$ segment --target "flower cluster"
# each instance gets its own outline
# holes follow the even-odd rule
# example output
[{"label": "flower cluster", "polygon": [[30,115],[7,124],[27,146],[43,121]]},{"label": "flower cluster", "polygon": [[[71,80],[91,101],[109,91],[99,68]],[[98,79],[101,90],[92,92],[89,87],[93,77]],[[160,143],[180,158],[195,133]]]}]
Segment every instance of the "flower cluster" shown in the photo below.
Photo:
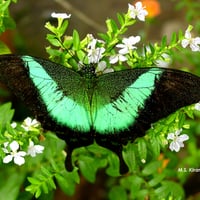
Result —
[{"label": "flower cluster", "polygon": [[[2,149],[5,154],[5,156],[3,159],[3,163],[8,163],[12,161],[13,160],[15,164],[19,165],[23,165],[25,162],[25,158],[23,157],[28,156],[35,157],[37,153],[38,154],[39,154],[43,153],[44,147],[44,146],[39,145],[35,145],[33,141],[30,138],[29,140],[29,144],[27,150],[28,151],[23,151],[19,149],[21,149],[20,142],[14,140],[11,142],[5,142],[3,143],[3,147]],[[34,119],[33,121],[30,117],[26,118],[21,126],[27,132],[38,126],[39,126],[39,122],[36,120]],[[16,128],[17,126],[17,125],[14,121],[11,125],[12,128]]]}]

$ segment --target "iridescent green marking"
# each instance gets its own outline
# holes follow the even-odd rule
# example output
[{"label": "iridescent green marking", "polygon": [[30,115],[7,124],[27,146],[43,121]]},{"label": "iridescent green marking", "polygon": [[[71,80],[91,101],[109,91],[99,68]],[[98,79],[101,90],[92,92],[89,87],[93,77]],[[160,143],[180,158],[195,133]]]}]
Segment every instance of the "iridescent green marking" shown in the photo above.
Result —
[{"label": "iridescent green marking", "polygon": [[36,86],[43,101],[46,106],[50,116],[60,125],[64,125],[74,130],[80,131],[82,132],[86,132],[90,131],[91,122],[86,109],[81,105],[76,102],[71,98],[64,95],[63,91],[59,90],[59,88],[57,84],[49,75],[38,62],[35,61],[32,57],[28,56],[23,56],[22,58],[29,70],[30,76],[35,86]]},{"label": "iridescent green marking", "polygon": [[145,101],[149,98],[155,88],[155,80],[159,78],[163,71],[153,68],[138,77],[130,86],[126,88],[118,98],[118,99],[113,102],[103,106],[99,105],[96,115],[94,115],[93,122],[94,129],[101,134],[114,133],[122,131],[127,129],[133,124],[135,120],[138,116],[138,110],[143,109],[145,105]]}]

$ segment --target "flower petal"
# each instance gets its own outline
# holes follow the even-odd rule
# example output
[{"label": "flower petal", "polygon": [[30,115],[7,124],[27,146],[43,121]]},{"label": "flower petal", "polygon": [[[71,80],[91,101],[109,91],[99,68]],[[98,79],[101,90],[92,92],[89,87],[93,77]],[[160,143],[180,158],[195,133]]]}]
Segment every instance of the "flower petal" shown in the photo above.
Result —
[{"label": "flower petal", "polygon": [[25,159],[23,157],[16,155],[14,158],[14,163],[20,166],[21,164],[22,166],[25,162]]},{"label": "flower petal", "polygon": [[183,134],[178,137],[178,142],[183,142],[189,139],[189,136],[187,134]]},{"label": "flower petal", "polygon": [[185,48],[189,45],[189,40],[187,39],[183,39],[181,42],[182,47]]},{"label": "flower petal", "polygon": [[167,140],[174,140],[175,136],[174,133],[169,133],[167,137]]},{"label": "flower petal", "polygon": [[10,145],[9,145],[12,151],[14,152],[18,150],[19,148],[19,143],[16,141],[12,141],[14,142],[10,143]]},{"label": "flower petal", "polygon": [[178,142],[171,142],[169,147],[171,151],[176,151],[177,153],[180,149],[180,146]]},{"label": "flower petal", "polygon": [[12,161],[13,157],[12,155],[7,155],[5,158],[4,156],[3,163],[8,163]]},{"label": "flower petal", "polygon": [[61,13],[55,13],[54,11],[51,15],[51,17],[56,18],[58,18],[67,19],[71,17],[71,14]]}]

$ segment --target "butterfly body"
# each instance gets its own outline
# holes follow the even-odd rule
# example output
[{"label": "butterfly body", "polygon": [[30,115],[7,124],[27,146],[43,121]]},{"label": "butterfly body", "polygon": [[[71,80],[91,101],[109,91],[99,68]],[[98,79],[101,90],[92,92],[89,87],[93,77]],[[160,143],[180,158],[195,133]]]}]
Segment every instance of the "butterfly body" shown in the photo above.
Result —
[{"label": "butterfly body", "polygon": [[116,152],[119,156],[122,168],[126,167],[121,155],[122,145],[144,135],[146,130],[150,128],[151,124],[177,110],[179,108],[200,101],[200,78],[188,73],[175,70],[156,68],[143,68],[120,71],[96,76],[94,67],[86,66],[78,72],[72,70],[50,61],[28,56],[4,55],[0,57],[0,80],[4,82],[13,92],[23,100],[42,124],[44,128],[54,131],[62,138],[66,141],[69,147],[67,162],[68,169],[72,170],[71,159],[71,153],[74,148],[91,144],[95,141],[102,146]]}]

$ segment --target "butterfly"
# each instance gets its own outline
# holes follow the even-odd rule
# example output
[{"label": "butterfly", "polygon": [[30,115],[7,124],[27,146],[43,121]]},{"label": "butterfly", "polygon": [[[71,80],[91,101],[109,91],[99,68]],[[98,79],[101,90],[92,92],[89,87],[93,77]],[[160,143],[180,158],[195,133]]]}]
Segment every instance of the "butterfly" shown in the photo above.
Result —
[{"label": "butterfly", "polygon": [[101,146],[105,147],[116,153],[119,157],[120,163],[120,174],[129,170],[122,157],[122,147],[129,141],[134,141],[137,137],[141,137],[145,135],[145,131],[151,127],[151,124],[183,107],[200,101],[200,78],[192,74],[177,70],[171,69],[152,67],[154,68],[137,68],[113,72],[97,76],[93,65],[84,65],[81,70],[76,72],[59,64],[40,58],[29,56],[20,56],[19,55],[0,55],[0,81],[6,84],[11,91],[23,101],[41,123],[44,128],[55,132],[61,138],[66,141],[68,146],[66,162],[66,167],[68,171],[73,171],[71,156],[73,149],[92,144],[94,141]]}]

